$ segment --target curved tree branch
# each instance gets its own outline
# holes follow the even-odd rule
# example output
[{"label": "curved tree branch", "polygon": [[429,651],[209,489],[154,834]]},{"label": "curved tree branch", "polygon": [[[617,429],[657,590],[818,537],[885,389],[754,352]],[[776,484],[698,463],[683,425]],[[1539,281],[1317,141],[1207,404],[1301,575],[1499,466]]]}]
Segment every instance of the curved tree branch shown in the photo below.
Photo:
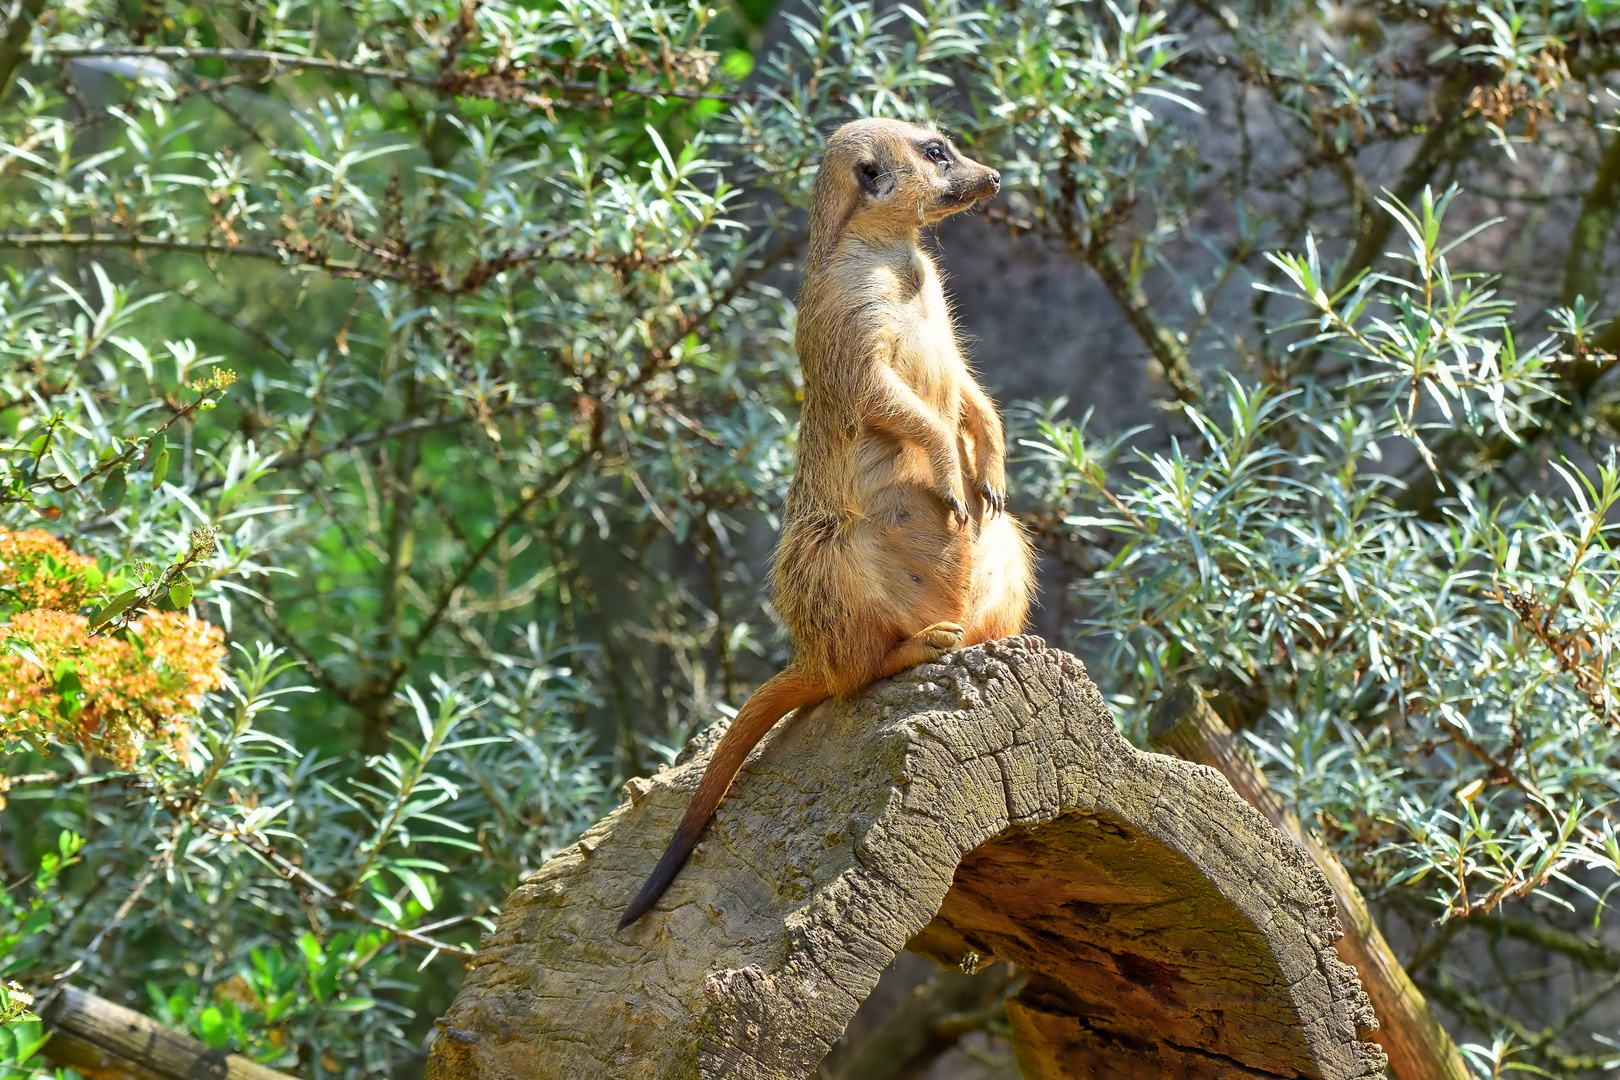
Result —
[{"label": "curved tree branch", "polygon": [[1002,959],[1028,976],[1005,1007],[1022,1076],[1040,1080],[1093,1076],[1367,1079],[1383,1076],[1383,1053],[1365,1039],[1375,1022],[1358,983],[1332,950],[1339,933],[1328,888],[1308,857],[1238,797],[1216,771],[1137,750],[1126,743],[1078,661],[1031,638],[1011,638],[963,651],[876,685],[850,703],[825,703],[776,727],[752,757],[686,868],[652,914],[624,932],[613,929],[621,909],[661,851],[717,741],[714,729],[699,738],[674,768],[626,785],[627,802],[513,892],[439,1032],[427,1067],[429,1080],[717,1078],[755,1080],[809,1076],[902,947],[968,973]]}]

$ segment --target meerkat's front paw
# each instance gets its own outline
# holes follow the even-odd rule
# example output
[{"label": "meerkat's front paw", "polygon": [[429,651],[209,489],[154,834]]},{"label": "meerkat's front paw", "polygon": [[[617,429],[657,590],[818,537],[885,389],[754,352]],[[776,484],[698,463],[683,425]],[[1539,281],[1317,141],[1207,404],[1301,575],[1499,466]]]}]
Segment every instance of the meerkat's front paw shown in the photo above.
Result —
[{"label": "meerkat's front paw", "polygon": [[994,487],[986,480],[979,480],[975,486],[976,492],[983,501],[989,515],[993,517],[1002,513],[1005,506],[1005,491]]},{"label": "meerkat's front paw", "polygon": [[964,526],[969,519],[968,508],[961,493],[950,489],[944,489],[936,492],[940,500],[952,513],[958,526]]}]

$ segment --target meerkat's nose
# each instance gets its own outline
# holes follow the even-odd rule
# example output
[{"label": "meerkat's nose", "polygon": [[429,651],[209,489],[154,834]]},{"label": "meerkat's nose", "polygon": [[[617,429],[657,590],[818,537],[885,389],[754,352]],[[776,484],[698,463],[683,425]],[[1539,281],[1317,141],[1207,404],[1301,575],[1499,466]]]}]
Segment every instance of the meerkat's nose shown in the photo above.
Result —
[{"label": "meerkat's nose", "polygon": [[991,170],[989,179],[992,190],[992,194],[998,193],[1001,185],[1001,174],[995,170]]}]

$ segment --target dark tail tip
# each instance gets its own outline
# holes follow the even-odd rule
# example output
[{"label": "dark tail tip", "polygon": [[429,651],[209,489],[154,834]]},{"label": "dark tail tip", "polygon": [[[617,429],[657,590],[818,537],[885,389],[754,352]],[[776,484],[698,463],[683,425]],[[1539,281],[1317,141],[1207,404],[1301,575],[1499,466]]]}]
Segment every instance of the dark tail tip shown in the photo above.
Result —
[{"label": "dark tail tip", "polygon": [[651,910],[672,882],[688,858],[695,843],[695,837],[686,837],[683,830],[677,830],[667,849],[639,892],[617,924],[617,929],[622,930],[634,923]]}]

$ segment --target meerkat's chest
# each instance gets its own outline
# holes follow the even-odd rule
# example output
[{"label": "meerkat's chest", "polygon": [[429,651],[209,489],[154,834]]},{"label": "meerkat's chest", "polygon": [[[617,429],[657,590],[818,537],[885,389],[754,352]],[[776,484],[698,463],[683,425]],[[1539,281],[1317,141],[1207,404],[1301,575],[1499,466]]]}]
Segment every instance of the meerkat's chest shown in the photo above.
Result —
[{"label": "meerkat's chest", "polygon": [[909,287],[896,290],[893,302],[895,345],[892,362],[897,374],[923,398],[941,409],[954,410],[958,382],[965,369],[956,340],[948,305],[938,273],[926,257],[918,253],[903,284]]}]

